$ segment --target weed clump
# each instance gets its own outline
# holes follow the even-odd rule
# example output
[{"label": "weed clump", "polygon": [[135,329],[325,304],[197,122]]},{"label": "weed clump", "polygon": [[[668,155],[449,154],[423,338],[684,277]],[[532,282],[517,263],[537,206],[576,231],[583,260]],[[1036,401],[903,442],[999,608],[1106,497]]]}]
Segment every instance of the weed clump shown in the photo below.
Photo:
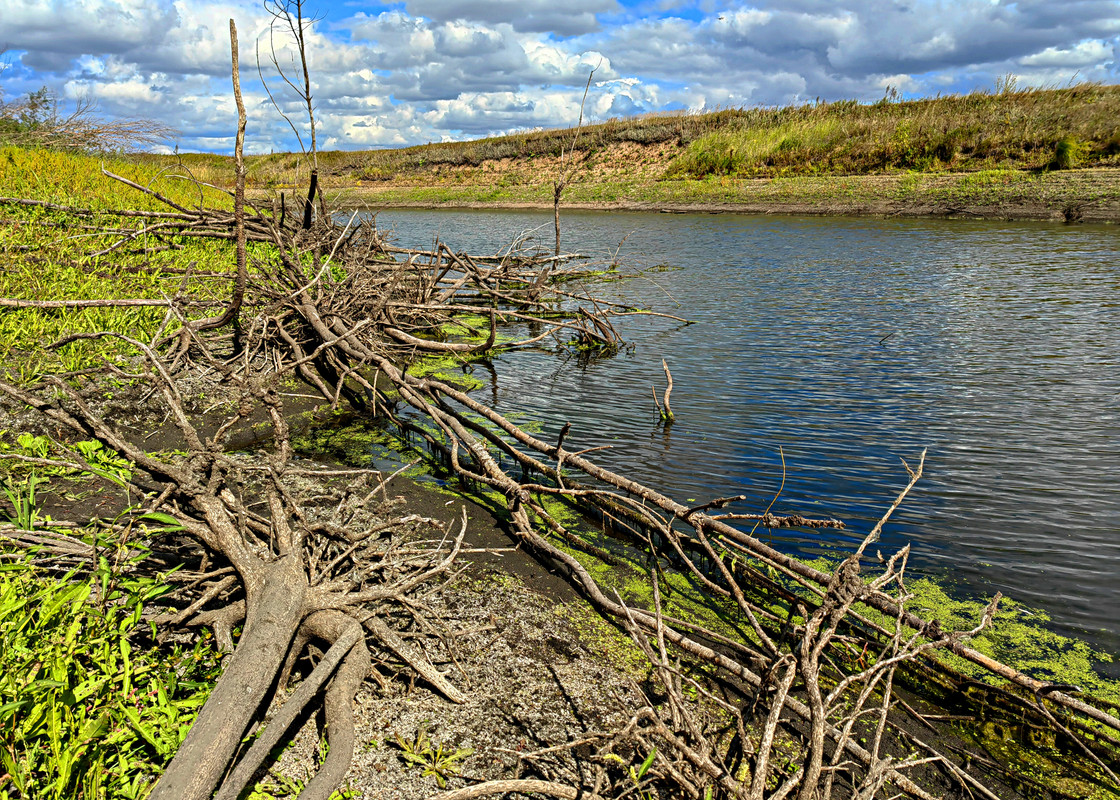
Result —
[{"label": "weed clump", "polygon": [[1080,163],[1086,148],[1074,136],[1065,136],[1058,140],[1054,148],[1054,155],[1050,165],[1054,169],[1069,169],[1076,168]]},{"label": "weed clump", "polygon": [[144,605],[167,589],[150,579],[112,580],[104,557],[99,574],[80,581],[74,573],[61,577],[22,561],[0,565],[0,734],[3,775],[0,784],[1,797],[35,797],[44,799],[140,797],[176,751],[203,703],[220,668],[216,651],[201,642],[192,649],[161,653],[135,644],[147,634],[141,620]]}]

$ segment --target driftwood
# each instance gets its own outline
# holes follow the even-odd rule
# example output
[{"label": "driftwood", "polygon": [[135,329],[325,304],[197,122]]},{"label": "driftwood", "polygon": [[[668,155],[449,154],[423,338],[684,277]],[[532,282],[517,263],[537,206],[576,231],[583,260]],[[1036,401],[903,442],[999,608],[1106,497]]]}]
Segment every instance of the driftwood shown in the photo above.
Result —
[{"label": "driftwood", "polygon": [[[673,381],[672,376],[665,359],[662,359],[662,364],[666,377],[667,384],[663,397],[663,402],[658,400],[655,387],[651,387],[656,407],[657,407],[660,419],[668,425],[674,421],[675,417],[670,404],[670,398],[673,387]],[[710,507],[716,504],[716,500],[704,507]]]},{"label": "driftwood", "polygon": [[[615,750],[656,752],[638,783],[699,798],[710,788],[729,797],[829,796],[843,773],[845,792],[871,797],[890,784],[915,797],[930,797],[915,771],[939,762],[955,780],[984,795],[983,780],[930,741],[920,741],[923,759],[893,760],[882,749],[893,736],[892,685],[898,671],[948,650],[1024,688],[1023,708],[1041,705],[1064,736],[1079,737],[1074,720],[1120,730],[1120,722],[1099,707],[993,661],[966,645],[973,632],[944,632],[906,610],[906,550],[893,555],[870,582],[861,576],[864,552],[922,474],[922,463],[859,549],[830,574],[804,565],[731,525],[746,518],[770,526],[839,527],[838,521],[724,511],[742,498],[719,498],[689,507],[564,448],[564,434],[555,442],[542,441],[462,390],[438,380],[410,375],[406,363],[420,348],[470,355],[493,350],[500,320],[535,325],[564,345],[609,351],[620,344],[607,303],[557,301],[547,288],[564,275],[554,258],[542,266],[522,257],[482,267],[479,260],[441,246],[426,254],[390,252],[370,222],[294,230],[266,211],[246,211],[245,229],[267,230],[277,258],[269,264],[246,264],[239,347],[232,352],[221,328],[191,324],[181,303],[171,303],[183,321],[179,331],[147,343],[116,334],[83,334],[71,339],[113,335],[135,348],[185,446],[187,456],[170,464],[155,458],[95,411],[79,390],[57,379],[38,390],[0,382],[0,391],[35,408],[56,425],[102,442],[137,465],[134,489],[155,498],[149,508],[171,514],[223,569],[202,571],[159,622],[170,627],[209,624],[234,652],[207,705],[152,797],[236,797],[301,710],[321,701],[328,716],[332,756],[303,792],[306,797],[327,797],[344,775],[354,748],[351,700],[368,671],[369,647],[387,651],[451,703],[463,699],[454,685],[393,631],[384,611],[450,570],[463,536],[444,531],[446,546],[386,583],[370,579],[370,567],[386,558],[368,545],[373,531],[351,523],[379,489],[343,500],[331,520],[317,522],[290,488],[292,449],[279,382],[294,374],[332,406],[345,401],[425,438],[451,471],[504,497],[515,534],[525,548],[574,582],[602,613],[617,620],[646,654],[666,700],[643,709],[627,728],[596,739],[602,758]],[[553,540],[580,547],[581,539],[550,514],[543,497],[562,499],[639,537],[659,564],[650,575],[656,606],[639,609],[604,591],[577,559]],[[687,571],[745,620],[751,635],[739,640],[663,614],[658,573],[664,559]],[[564,798],[593,790],[606,798],[628,791],[608,759],[598,767],[597,789],[562,767],[538,763],[541,778],[479,785],[447,794],[448,798],[531,790]],[[206,438],[185,409],[177,378],[199,366],[213,370],[236,399],[236,411]],[[237,747],[307,642],[326,641],[326,655],[282,707],[254,747],[240,757]],[[248,463],[223,451],[228,434],[258,409],[268,417],[273,443],[268,458]],[[729,713],[738,732],[730,746],[713,741],[698,718],[697,696]],[[456,310],[489,316],[489,330],[461,347],[441,339]],[[802,767],[793,774],[777,773],[772,752],[781,737],[797,741]],[[27,545],[52,545],[73,559],[86,554],[72,539],[37,532]],[[852,646],[867,654],[864,665],[842,669],[837,659]],[[245,504],[246,491],[267,499],[267,513],[257,514]],[[788,609],[784,618],[759,600],[768,594]],[[861,609],[875,609],[893,623],[875,623]],[[712,673],[735,689],[715,694]],[[245,630],[235,644],[229,631],[240,622]],[[235,240],[238,214],[224,221]],[[215,212],[199,211],[197,219],[217,220]],[[499,465],[494,450],[517,470]]]},{"label": "driftwood", "polygon": [[[180,328],[145,342],[115,334],[80,334],[58,342],[112,335],[134,348],[188,454],[171,464],[155,458],[95,410],[80,390],[56,378],[39,388],[0,383],[0,391],[38,410],[55,425],[97,440],[137,465],[133,489],[152,498],[148,509],[174,515],[220,569],[199,570],[158,621],[167,628],[211,625],[233,653],[207,707],[151,796],[197,798],[237,795],[306,704],[322,702],[328,716],[332,756],[303,792],[308,797],[327,797],[345,773],[354,745],[350,701],[367,672],[370,647],[387,652],[452,703],[463,699],[454,685],[395,633],[384,614],[409,593],[449,572],[463,535],[444,531],[445,546],[385,583],[371,578],[370,565],[386,564],[355,516],[379,491],[348,497],[331,520],[315,521],[289,484],[295,470],[280,383],[293,375],[329,403],[384,417],[409,435],[420,435],[452,472],[505,498],[514,533],[526,549],[570,579],[599,610],[626,628],[647,656],[666,699],[643,710],[628,727],[595,740],[603,759],[615,750],[657,752],[638,783],[699,798],[710,788],[729,797],[828,796],[843,772],[845,792],[871,797],[890,784],[915,797],[928,797],[919,772],[935,763],[975,793],[992,791],[954,755],[918,738],[923,759],[897,760],[883,754],[893,736],[892,685],[899,670],[936,664],[936,651],[948,650],[1022,688],[1022,708],[1077,742],[1089,725],[1120,731],[1120,721],[1102,707],[1024,675],[968,647],[970,632],[946,632],[906,610],[905,550],[890,557],[878,576],[865,581],[866,549],[921,475],[922,463],[860,548],[832,573],[807,566],[733,526],[746,519],[771,527],[839,527],[833,520],[734,511],[738,496],[686,506],[564,447],[565,430],[556,442],[543,441],[447,382],[411,375],[406,366],[419,350],[473,356],[496,349],[501,324],[536,327],[541,331],[506,348],[543,342],[609,353],[622,343],[611,318],[632,312],[571,290],[563,261],[518,255],[491,261],[439,246],[423,253],[387,246],[372,222],[353,218],[342,228],[321,221],[309,231],[293,227],[269,209],[246,208],[240,213],[175,209],[193,233],[236,242],[239,228],[271,243],[275,257],[265,264],[239,260],[239,283],[223,313],[201,323],[179,297],[166,301]],[[649,580],[659,599],[658,569],[684,569],[744,620],[750,635],[739,639],[666,616],[660,606],[637,609],[604,591],[575,557],[554,542],[593,550],[551,514],[543,497],[567,502],[636,538],[658,563]],[[561,797],[593,790],[606,798],[629,791],[607,758],[598,767],[598,788],[541,756],[537,783],[498,782],[460,790],[456,797],[529,790]],[[237,409],[206,437],[184,407],[178,378],[199,368],[218,374]],[[239,757],[239,744],[309,641],[326,642],[326,656],[282,707],[255,747]],[[273,443],[268,457],[251,463],[224,452],[227,436],[255,412],[267,416]],[[718,743],[705,734],[694,697],[708,698],[735,721],[735,741]],[[63,533],[4,534],[77,560],[89,553]],[[775,741],[796,740],[802,769],[779,777],[774,764]],[[483,331],[460,326],[474,341],[445,340],[458,312],[488,318]],[[862,666],[842,668],[839,658],[853,646],[867,654]],[[266,513],[252,512],[243,500],[248,490],[266,499]],[[1082,743],[1109,770],[1100,735]],[[241,320],[235,349],[224,332],[235,317]],[[716,695],[712,674],[735,688]],[[244,632],[234,643],[230,631],[243,622]]]}]

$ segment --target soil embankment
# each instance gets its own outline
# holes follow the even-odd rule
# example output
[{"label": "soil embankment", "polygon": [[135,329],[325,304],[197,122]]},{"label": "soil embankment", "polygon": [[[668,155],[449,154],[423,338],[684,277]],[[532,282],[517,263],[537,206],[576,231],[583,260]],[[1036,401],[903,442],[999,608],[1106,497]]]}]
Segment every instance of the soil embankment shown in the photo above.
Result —
[{"label": "soil embankment", "polygon": [[[704,178],[665,177],[676,149],[622,143],[587,156],[562,200],[563,209],[655,211],[670,213],[722,213],[1015,219],[1066,222],[1120,222],[1120,167],[1100,167],[1057,171],[998,168],[973,172],[899,172],[878,174],[766,177],[709,176]],[[343,205],[375,208],[552,208],[552,178],[559,168],[558,158],[526,157],[485,161],[477,166],[428,166],[406,170],[374,181],[350,174],[336,174],[327,180],[328,192]]]},{"label": "soil embankment", "polygon": [[[957,217],[1099,222],[1120,220],[1120,87],[1086,84],[1065,89],[973,94],[864,105],[849,101],[769,109],[744,109],[611,120],[574,130],[542,130],[472,141],[438,143],[395,150],[320,153],[319,161],[322,184],[349,204],[379,207],[552,207],[554,183],[564,173],[563,205],[576,208],[711,212]],[[306,161],[291,154],[274,154],[249,160],[249,185],[265,192],[308,185]],[[219,156],[187,157],[190,166],[218,183],[231,183],[233,171]]]},{"label": "soil embankment", "polygon": [[[1029,173],[914,175],[874,175],[784,179],[728,179],[698,182],[668,181],[645,184],[600,185],[589,181],[572,186],[571,199],[563,203],[564,209],[654,211],[665,213],[719,213],[959,218],[1072,222],[1120,222],[1120,170],[1108,168],[1039,175]],[[399,182],[340,187],[341,201],[349,205],[388,208],[552,208],[552,203],[530,191],[495,193],[486,188]]]}]

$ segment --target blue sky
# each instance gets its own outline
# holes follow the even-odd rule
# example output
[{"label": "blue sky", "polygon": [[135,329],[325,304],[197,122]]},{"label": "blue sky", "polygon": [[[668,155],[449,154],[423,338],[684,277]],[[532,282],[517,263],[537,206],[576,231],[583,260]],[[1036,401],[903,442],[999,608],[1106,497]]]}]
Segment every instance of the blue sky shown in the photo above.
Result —
[{"label": "blue sky", "polygon": [[[835,99],[877,100],[890,86],[909,97],[992,88],[999,77],[1013,75],[1020,86],[1064,85],[1071,81],[1120,82],[1120,0],[637,0],[408,0],[392,3],[308,0],[304,10],[318,19],[310,35],[309,53],[322,149],[392,147],[575,124],[589,71],[596,69],[585,112],[592,121],[649,112],[777,105]],[[0,83],[7,101],[47,85],[66,103],[88,97],[107,115],[158,119],[179,131],[168,144],[186,150],[230,152],[236,120],[229,79],[228,19],[237,20],[249,125],[249,146],[256,151],[295,149],[295,137],[268,100],[257,74],[255,51],[260,44],[265,78],[275,81],[268,55],[269,16],[261,3],[240,0],[7,0],[0,9],[0,47],[5,49]],[[290,65],[286,40],[278,36],[279,62]],[[284,110],[297,112],[295,97],[280,93]]]}]

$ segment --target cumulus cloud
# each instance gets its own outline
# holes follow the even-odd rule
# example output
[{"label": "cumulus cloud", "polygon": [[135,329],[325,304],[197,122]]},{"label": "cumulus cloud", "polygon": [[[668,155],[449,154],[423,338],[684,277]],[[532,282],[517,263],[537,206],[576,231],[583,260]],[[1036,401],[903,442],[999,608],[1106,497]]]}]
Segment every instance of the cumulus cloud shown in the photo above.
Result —
[{"label": "cumulus cloud", "polygon": [[178,22],[176,11],[170,2],[147,3],[143,0],[79,0],[62,8],[60,3],[49,0],[22,0],[7,4],[3,13],[6,45],[24,50],[23,64],[37,70],[58,71],[67,67],[75,55],[86,53],[112,53],[126,57],[139,49],[143,43],[158,40],[164,31],[177,26]]},{"label": "cumulus cloud", "polygon": [[1110,59],[1113,53],[1113,47],[1105,42],[1098,40],[1087,40],[1066,48],[1051,46],[1037,53],[1018,59],[1021,65],[1029,67],[1090,67]]},{"label": "cumulus cloud", "polygon": [[[999,75],[1015,73],[1020,85],[1064,83],[1073,76],[1115,83],[1120,45],[1120,0],[751,0],[434,0],[408,0],[379,6],[329,8],[307,37],[315,100],[325,148],[395,146],[575,123],[587,75],[597,67],[586,111],[593,120],[674,108],[785,104],[816,99],[878,99],[888,85],[911,95],[991,87]],[[10,67],[3,75],[5,97],[49,84],[64,98],[95,98],[107,114],[156,118],[181,130],[183,148],[229,149],[235,117],[230,96],[228,18],[236,18],[240,32],[244,89],[250,112],[250,140],[256,150],[291,149],[296,144],[255,75],[253,44],[262,45],[266,78],[284,111],[302,120],[299,99],[284,89],[268,59],[275,44],[277,63],[290,70],[294,53],[284,36],[268,38],[270,17],[257,0],[7,0],[1,18]]]}]

